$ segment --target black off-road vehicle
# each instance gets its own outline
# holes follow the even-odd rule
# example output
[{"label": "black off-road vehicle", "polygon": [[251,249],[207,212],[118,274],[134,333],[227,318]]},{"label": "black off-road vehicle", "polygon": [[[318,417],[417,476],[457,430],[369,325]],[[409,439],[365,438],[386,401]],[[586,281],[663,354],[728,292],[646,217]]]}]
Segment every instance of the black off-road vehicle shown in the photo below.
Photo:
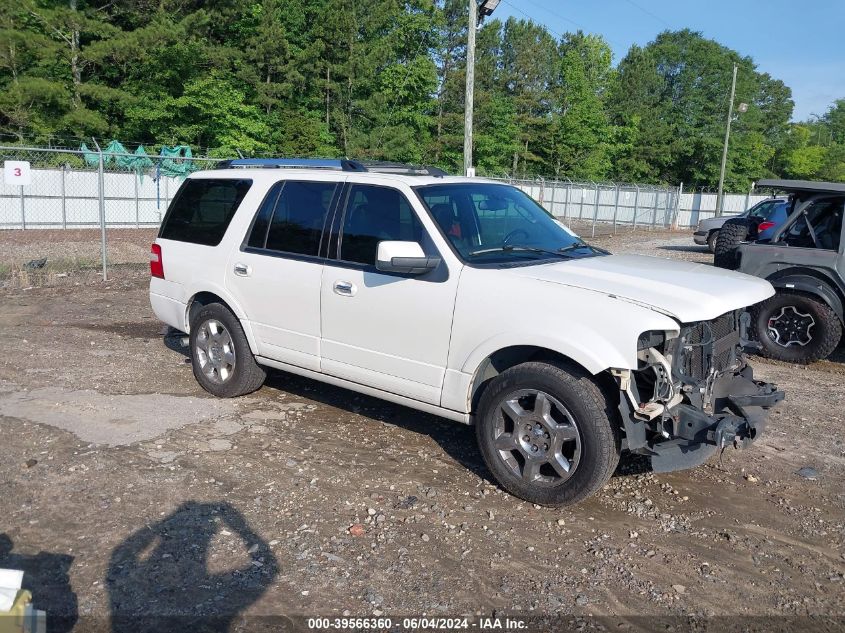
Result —
[{"label": "black off-road vehicle", "polygon": [[790,362],[807,363],[824,358],[834,351],[842,338],[845,300],[845,239],[843,235],[843,213],[845,209],[845,183],[835,183],[787,180],[762,180],[757,186],[783,191],[790,194],[787,220],[770,239],[741,245],[738,250],[738,271],[769,280],[778,291],[775,296],[755,306],[751,311],[751,330],[763,356]]}]

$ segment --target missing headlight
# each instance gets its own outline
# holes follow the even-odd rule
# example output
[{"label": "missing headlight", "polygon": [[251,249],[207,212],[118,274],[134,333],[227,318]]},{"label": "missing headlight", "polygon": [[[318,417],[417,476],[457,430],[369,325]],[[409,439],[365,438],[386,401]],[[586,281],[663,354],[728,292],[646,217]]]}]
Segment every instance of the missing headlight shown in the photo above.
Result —
[{"label": "missing headlight", "polygon": [[638,337],[637,348],[638,351],[642,351],[654,348],[662,352],[664,348],[666,340],[666,333],[663,331],[648,331],[643,333]]}]

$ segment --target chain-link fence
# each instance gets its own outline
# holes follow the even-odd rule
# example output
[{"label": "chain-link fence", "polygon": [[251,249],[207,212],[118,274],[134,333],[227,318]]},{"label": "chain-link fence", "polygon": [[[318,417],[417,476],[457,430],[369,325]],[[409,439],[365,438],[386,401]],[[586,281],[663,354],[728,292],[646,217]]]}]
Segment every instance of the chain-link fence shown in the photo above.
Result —
[{"label": "chain-link fence", "polygon": [[[4,161],[24,161],[28,166],[29,178],[26,184],[0,183],[0,229],[99,229],[102,273],[107,276],[107,239],[110,231],[122,228],[156,228],[185,176],[195,170],[211,168],[220,159],[146,155],[100,151],[10,146],[0,146],[0,158]],[[519,180],[505,177],[496,179],[521,188],[579,234],[593,237],[622,230],[679,228],[695,226],[700,220],[715,215],[716,194],[711,192],[684,192],[682,187],[611,183],[577,182],[566,180]],[[749,193],[724,195],[724,214],[736,214],[764,197]]]},{"label": "chain-link fence", "polygon": [[522,180],[502,178],[497,179],[517,186],[539,202],[556,217],[572,227],[578,232],[594,236],[598,233],[614,232],[621,227],[632,229],[670,228],[677,217],[679,188],[628,184],[535,180]]},{"label": "chain-link fence", "polygon": [[185,176],[193,171],[212,167],[220,160],[194,157],[152,156],[95,151],[0,146],[0,157],[7,165],[11,160],[28,164],[28,178],[26,184],[13,184],[4,179],[0,186],[0,229],[99,229],[101,244],[101,261],[103,278],[107,279],[107,229],[158,227],[169,203]]}]

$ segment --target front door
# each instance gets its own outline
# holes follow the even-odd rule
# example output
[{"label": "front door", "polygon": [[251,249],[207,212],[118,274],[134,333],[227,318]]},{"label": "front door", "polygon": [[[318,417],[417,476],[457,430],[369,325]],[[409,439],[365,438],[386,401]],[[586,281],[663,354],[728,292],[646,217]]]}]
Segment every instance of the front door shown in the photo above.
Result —
[{"label": "front door", "polygon": [[420,242],[427,255],[438,255],[414,208],[402,192],[392,187],[350,183],[338,223],[338,247],[336,257],[327,261],[323,271],[321,320],[322,324],[321,369],[325,373],[431,404],[439,404],[447,360],[459,270],[450,271],[444,261],[436,270],[420,276],[381,273],[375,267],[377,245],[382,239]]},{"label": "front door", "polygon": [[335,193],[343,185],[334,181],[310,181],[281,181],[271,188],[257,213],[244,244],[231,257],[227,271],[227,287],[242,307],[256,339],[258,355],[319,372],[320,304],[320,289],[324,261],[320,256],[322,234]]}]

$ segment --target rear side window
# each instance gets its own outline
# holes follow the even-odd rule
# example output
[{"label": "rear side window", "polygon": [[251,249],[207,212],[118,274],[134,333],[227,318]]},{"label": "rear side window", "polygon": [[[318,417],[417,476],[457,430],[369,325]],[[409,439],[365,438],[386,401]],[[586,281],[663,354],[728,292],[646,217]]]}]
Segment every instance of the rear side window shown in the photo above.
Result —
[{"label": "rear side window", "polygon": [[253,182],[247,179],[188,179],[183,184],[170,206],[164,219],[159,234],[159,238],[210,246],[219,245],[236,211]]},{"label": "rear side window", "polygon": [[268,228],[277,204],[284,182],[279,182],[271,187],[256,215],[247,243],[249,247],[264,249],[266,242]]},{"label": "rear side window", "polygon": [[286,181],[276,202],[274,211],[267,232],[265,248],[269,250],[312,256],[318,255],[323,228],[337,184],[333,182],[310,182]]}]

